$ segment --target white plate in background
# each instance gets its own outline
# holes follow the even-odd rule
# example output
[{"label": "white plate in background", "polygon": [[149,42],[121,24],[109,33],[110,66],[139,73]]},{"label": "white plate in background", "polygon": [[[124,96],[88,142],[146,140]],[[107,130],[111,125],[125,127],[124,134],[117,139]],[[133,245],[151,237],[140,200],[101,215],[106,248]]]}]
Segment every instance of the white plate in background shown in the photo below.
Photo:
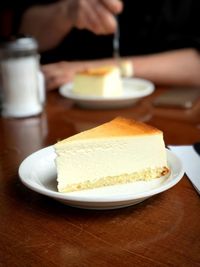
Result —
[{"label": "white plate in background", "polygon": [[184,174],[182,165],[178,157],[172,152],[167,149],[167,156],[168,164],[171,171],[169,176],[156,179],[147,182],[141,181],[125,184],[119,184],[119,185],[103,187],[95,189],[85,190],[68,193],[60,193],[57,191],[56,168],[54,160],[56,156],[53,146],[49,146],[34,153],[27,157],[21,164],[19,168],[19,176],[23,184],[34,191],[55,199],[67,205],[87,209],[114,209],[134,205],[152,196],[162,192],[174,186],[180,181]]},{"label": "white plate in background", "polygon": [[78,105],[81,107],[86,108],[95,109],[118,108],[122,108],[130,106],[136,103],[140,99],[153,93],[155,89],[155,87],[153,83],[147,80],[142,79],[138,78],[122,78],[123,92],[122,96],[108,97],[107,98],[103,97],[95,97],[81,96],[74,94],[72,90],[73,88],[73,83],[64,84],[64,85],[59,88],[59,92],[62,96],[72,100]]}]

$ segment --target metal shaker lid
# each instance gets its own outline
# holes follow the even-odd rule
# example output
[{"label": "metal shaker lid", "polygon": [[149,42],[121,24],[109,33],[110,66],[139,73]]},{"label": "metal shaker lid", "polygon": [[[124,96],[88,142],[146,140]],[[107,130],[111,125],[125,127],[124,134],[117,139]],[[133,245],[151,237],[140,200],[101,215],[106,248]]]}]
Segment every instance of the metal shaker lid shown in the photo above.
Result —
[{"label": "metal shaker lid", "polygon": [[11,57],[26,56],[31,54],[37,52],[38,48],[38,44],[35,38],[28,36],[13,36],[8,39],[1,42],[0,47],[0,59],[8,57]]}]

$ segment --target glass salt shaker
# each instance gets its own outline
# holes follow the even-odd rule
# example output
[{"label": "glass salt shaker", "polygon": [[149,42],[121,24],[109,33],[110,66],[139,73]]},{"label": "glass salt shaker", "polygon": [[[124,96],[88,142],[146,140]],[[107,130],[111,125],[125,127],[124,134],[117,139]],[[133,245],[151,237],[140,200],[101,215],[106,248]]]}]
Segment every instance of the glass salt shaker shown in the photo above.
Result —
[{"label": "glass salt shaker", "polygon": [[40,71],[39,62],[38,45],[35,39],[31,37],[19,37],[3,43],[0,47],[0,76],[1,85],[0,83],[1,107],[1,113],[3,117],[10,117],[17,118],[35,116],[39,114],[43,111],[45,100],[45,92],[44,79],[43,75]]}]

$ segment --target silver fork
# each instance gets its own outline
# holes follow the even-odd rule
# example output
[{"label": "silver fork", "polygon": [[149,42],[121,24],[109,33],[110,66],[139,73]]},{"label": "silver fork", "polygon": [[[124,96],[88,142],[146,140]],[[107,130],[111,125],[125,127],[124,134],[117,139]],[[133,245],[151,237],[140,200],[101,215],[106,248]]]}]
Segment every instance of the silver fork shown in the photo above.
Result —
[{"label": "silver fork", "polygon": [[113,41],[113,56],[117,63],[118,64],[120,64],[120,34],[119,23],[118,18],[116,15],[116,20],[117,26],[116,30],[114,34]]}]

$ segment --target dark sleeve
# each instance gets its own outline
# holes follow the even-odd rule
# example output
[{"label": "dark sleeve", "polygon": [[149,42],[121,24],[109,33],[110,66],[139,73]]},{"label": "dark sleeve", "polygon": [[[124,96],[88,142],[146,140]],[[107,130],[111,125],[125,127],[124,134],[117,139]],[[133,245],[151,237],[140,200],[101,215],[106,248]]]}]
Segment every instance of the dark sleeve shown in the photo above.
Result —
[{"label": "dark sleeve", "polygon": [[199,14],[200,10],[200,4],[199,0],[180,0],[178,1],[171,1],[171,6],[165,6],[167,10],[164,10],[165,19],[169,26],[166,37],[166,41],[168,42],[170,46],[177,48],[188,48],[192,47],[200,50],[200,18]]},{"label": "dark sleeve", "polygon": [[192,48],[200,49],[200,0],[156,0],[152,1],[140,0],[141,1],[124,0],[124,11],[120,17],[121,25],[121,54],[125,56],[157,53],[170,50],[194,47]]}]

